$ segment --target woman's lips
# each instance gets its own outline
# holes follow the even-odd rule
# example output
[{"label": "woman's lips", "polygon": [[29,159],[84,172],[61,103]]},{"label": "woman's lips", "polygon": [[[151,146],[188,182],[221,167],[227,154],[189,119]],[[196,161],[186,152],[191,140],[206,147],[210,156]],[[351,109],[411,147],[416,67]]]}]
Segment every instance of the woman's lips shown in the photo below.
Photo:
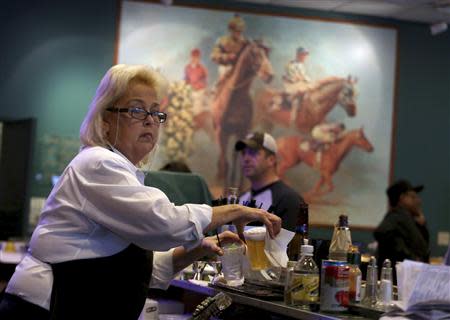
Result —
[{"label": "woman's lips", "polygon": [[153,135],[150,133],[145,133],[143,134],[142,134],[138,137],[140,137],[140,139],[147,141],[153,141]]}]

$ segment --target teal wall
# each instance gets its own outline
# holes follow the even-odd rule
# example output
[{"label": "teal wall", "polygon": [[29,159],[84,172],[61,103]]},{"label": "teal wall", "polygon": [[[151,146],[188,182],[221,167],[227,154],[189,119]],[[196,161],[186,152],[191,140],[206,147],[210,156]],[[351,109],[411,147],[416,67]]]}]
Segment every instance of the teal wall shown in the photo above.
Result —
[{"label": "teal wall", "polygon": [[[32,195],[47,196],[50,186],[50,178],[42,176],[43,169],[61,172],[58,164],[71,158],[78,149],[78,133],[79,127],[100,79],[113,62],[117,5],[115,1],[98,0],[94,1],[59,1],[55,0],[25,1],[2,2],[0,13],[0,33],[2,41],[0,64],[0,95],[1,99],[0,118],[20,118],[33,117],[37,118],[37,141],[35,152],[33,188]],[[67,141],[62,142],[60,137],[70,137]],[[58,147],[48,148],[53,145]]]},{"label": "teal wall", "polygon": [[[46,196],[49,191],[49,182],[40,175],[43,167],[50,167],[56,163],[48,160],[49,154],[54,158],[70,158],[76,150],[79,126],[100,79],[113,62],[117,13],[119,9],[115,0],[78,1],[19,1],[4,2],[0,11],[0,33],[3,45],[0,57],[0,118],[37,117],[37,146],[33,163],[35,176],[32,193],[36,195]],[[450,125],[450,32],[432,37],[426,25],[366,17],[327,13],[289,8],[251,5],[225,2],[220,6],[225,9],[242,9],[277,14],[293,14],[305,17],[319,17],[366,23],[380,23],[398,28],[398,76],[396,102],[395,145],[393,168],[393,178],[406,177],[417,183],[426,184],[423,194],[424,207],[432,234],[432,255],[443,254],[445,248],[436,246],[437,231],[450,231],[449,191],[450,187]],[[70,138],[72,142],[51,150],[46,148],[55,142],[55,136],[64,136]],[[353,231],[354,240],[368,242],[372,240],[371,232]],[[312,230],[313,236],[331,237],[331,230]],[[221,1],[181,1],[192,4],[220,4]]]}]

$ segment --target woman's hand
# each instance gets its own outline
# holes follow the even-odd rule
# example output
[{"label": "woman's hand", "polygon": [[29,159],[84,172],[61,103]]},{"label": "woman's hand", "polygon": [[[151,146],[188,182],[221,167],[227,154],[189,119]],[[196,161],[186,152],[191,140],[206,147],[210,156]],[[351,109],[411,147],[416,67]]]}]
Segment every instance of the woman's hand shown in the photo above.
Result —
[{"label": "woman's hand", "polygon": [[[201,244],[192,250],[188,252],[183,246],[175,248],[172,258],[173,260],[173,269],[175,273],[180,271],[197,260],[202,259],[206,256],[214,256],[218,255],[221,256],[223,255],[223,251],[218,244],[217,236],[212,236],[203,238]],[[232,242],[242,243],[238,235],[230,231],[225,231],[218,235],[221,245],[228,243],[234,243]]]},{"label": "woman's hand", "polygon": [[212,208],[212,217],[211,222],[204,230],[204,232],[209,232],[225,224],[232,222],[236,225],[238,232],[241,236],[245,226],[250,222],[255,221],[259,221],[264,224],[271,238],[274,238],[281,231],[281,218],[262,209],[248,207],[236,204],[229,205],[217,206]]},{"label": "woman's hand", "polygon": [[[217,238],[217,236],[210,236],[203,239],[200,247],[204,251],[204,255],[216,255],[223,256],[223,251],[219,245]],[[223,245],[227,243],[232,243],[236,242],[241,244],[242,242],[238,235],[230,231],[225,231],[217,235],[220,240],[220,245]]]},{"label": "woman's hand", "polygon": [[266,211],[262,209],[246,207],[247,206],[240,206],[240,209],[244,212],[241,216],[233,221],[238,231],[238,234],[242,234],[245,226],[249,223],[253,221],[260,221],[265,225],[268,232],[271,238],[274,238],[280,232],[281,228],[281,219],[277,216]]}]

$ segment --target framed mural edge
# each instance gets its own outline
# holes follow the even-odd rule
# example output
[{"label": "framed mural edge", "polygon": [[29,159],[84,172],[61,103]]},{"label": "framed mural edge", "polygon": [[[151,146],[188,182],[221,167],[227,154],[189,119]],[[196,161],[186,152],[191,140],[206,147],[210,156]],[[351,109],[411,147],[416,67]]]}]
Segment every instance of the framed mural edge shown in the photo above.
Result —
[{"label": "framed mural edge", "polygon": [[396,27],[380,23],[323,17],[303,16],[296,13],[279,12],[273,13],[255,8],[176,1],[168,6],[156,1],[121,1],[118,16],[115,63],[146,64],[158,69],[169,79],[170,87],[164,106],[170,118],[163,130],[160,141],[161,151],[155,162],[155,169],[170,161],[184,161],[197,173],[204,177],[214,196],[220,196],[228,186],[239,186],[241,193],[247,187],[245,179],[241,177],[237,156],[233,149],[234,142],[255,130],[270,132],[277,139],[279,160],[278,167],[280,176],[310,203],[310,223],[319,227],[332,226],[343,212],[348,215],[351,225],[360,230],[372,230],[381,220],[387,209],[385,190],[391,180],[395,143],[395,102],[398,61],[398,31]]}]

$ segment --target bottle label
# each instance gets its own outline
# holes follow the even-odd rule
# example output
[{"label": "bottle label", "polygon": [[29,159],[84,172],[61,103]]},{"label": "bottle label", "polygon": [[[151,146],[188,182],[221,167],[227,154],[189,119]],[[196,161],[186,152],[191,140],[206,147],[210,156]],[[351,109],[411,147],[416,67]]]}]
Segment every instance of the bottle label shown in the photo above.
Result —
[{"label": "bottle label", "polygon": [[348,309],[349,295],[349,267],[346,262],[341,261],[323,260],[321,274],[320,309],[324,311],[344,311]]},{"label": "bottle label", "polygon": [[356,302],[360,302],[361,300],[361,276],[360,274],[355,276],[354,277],[350,282],[349,297],[351,301]]},{"label": "bottle label", "polygon": [[291,298],[293,304],[307,304],[319,301],[319,274],[305,274],[295,273],[292,275]]}]

